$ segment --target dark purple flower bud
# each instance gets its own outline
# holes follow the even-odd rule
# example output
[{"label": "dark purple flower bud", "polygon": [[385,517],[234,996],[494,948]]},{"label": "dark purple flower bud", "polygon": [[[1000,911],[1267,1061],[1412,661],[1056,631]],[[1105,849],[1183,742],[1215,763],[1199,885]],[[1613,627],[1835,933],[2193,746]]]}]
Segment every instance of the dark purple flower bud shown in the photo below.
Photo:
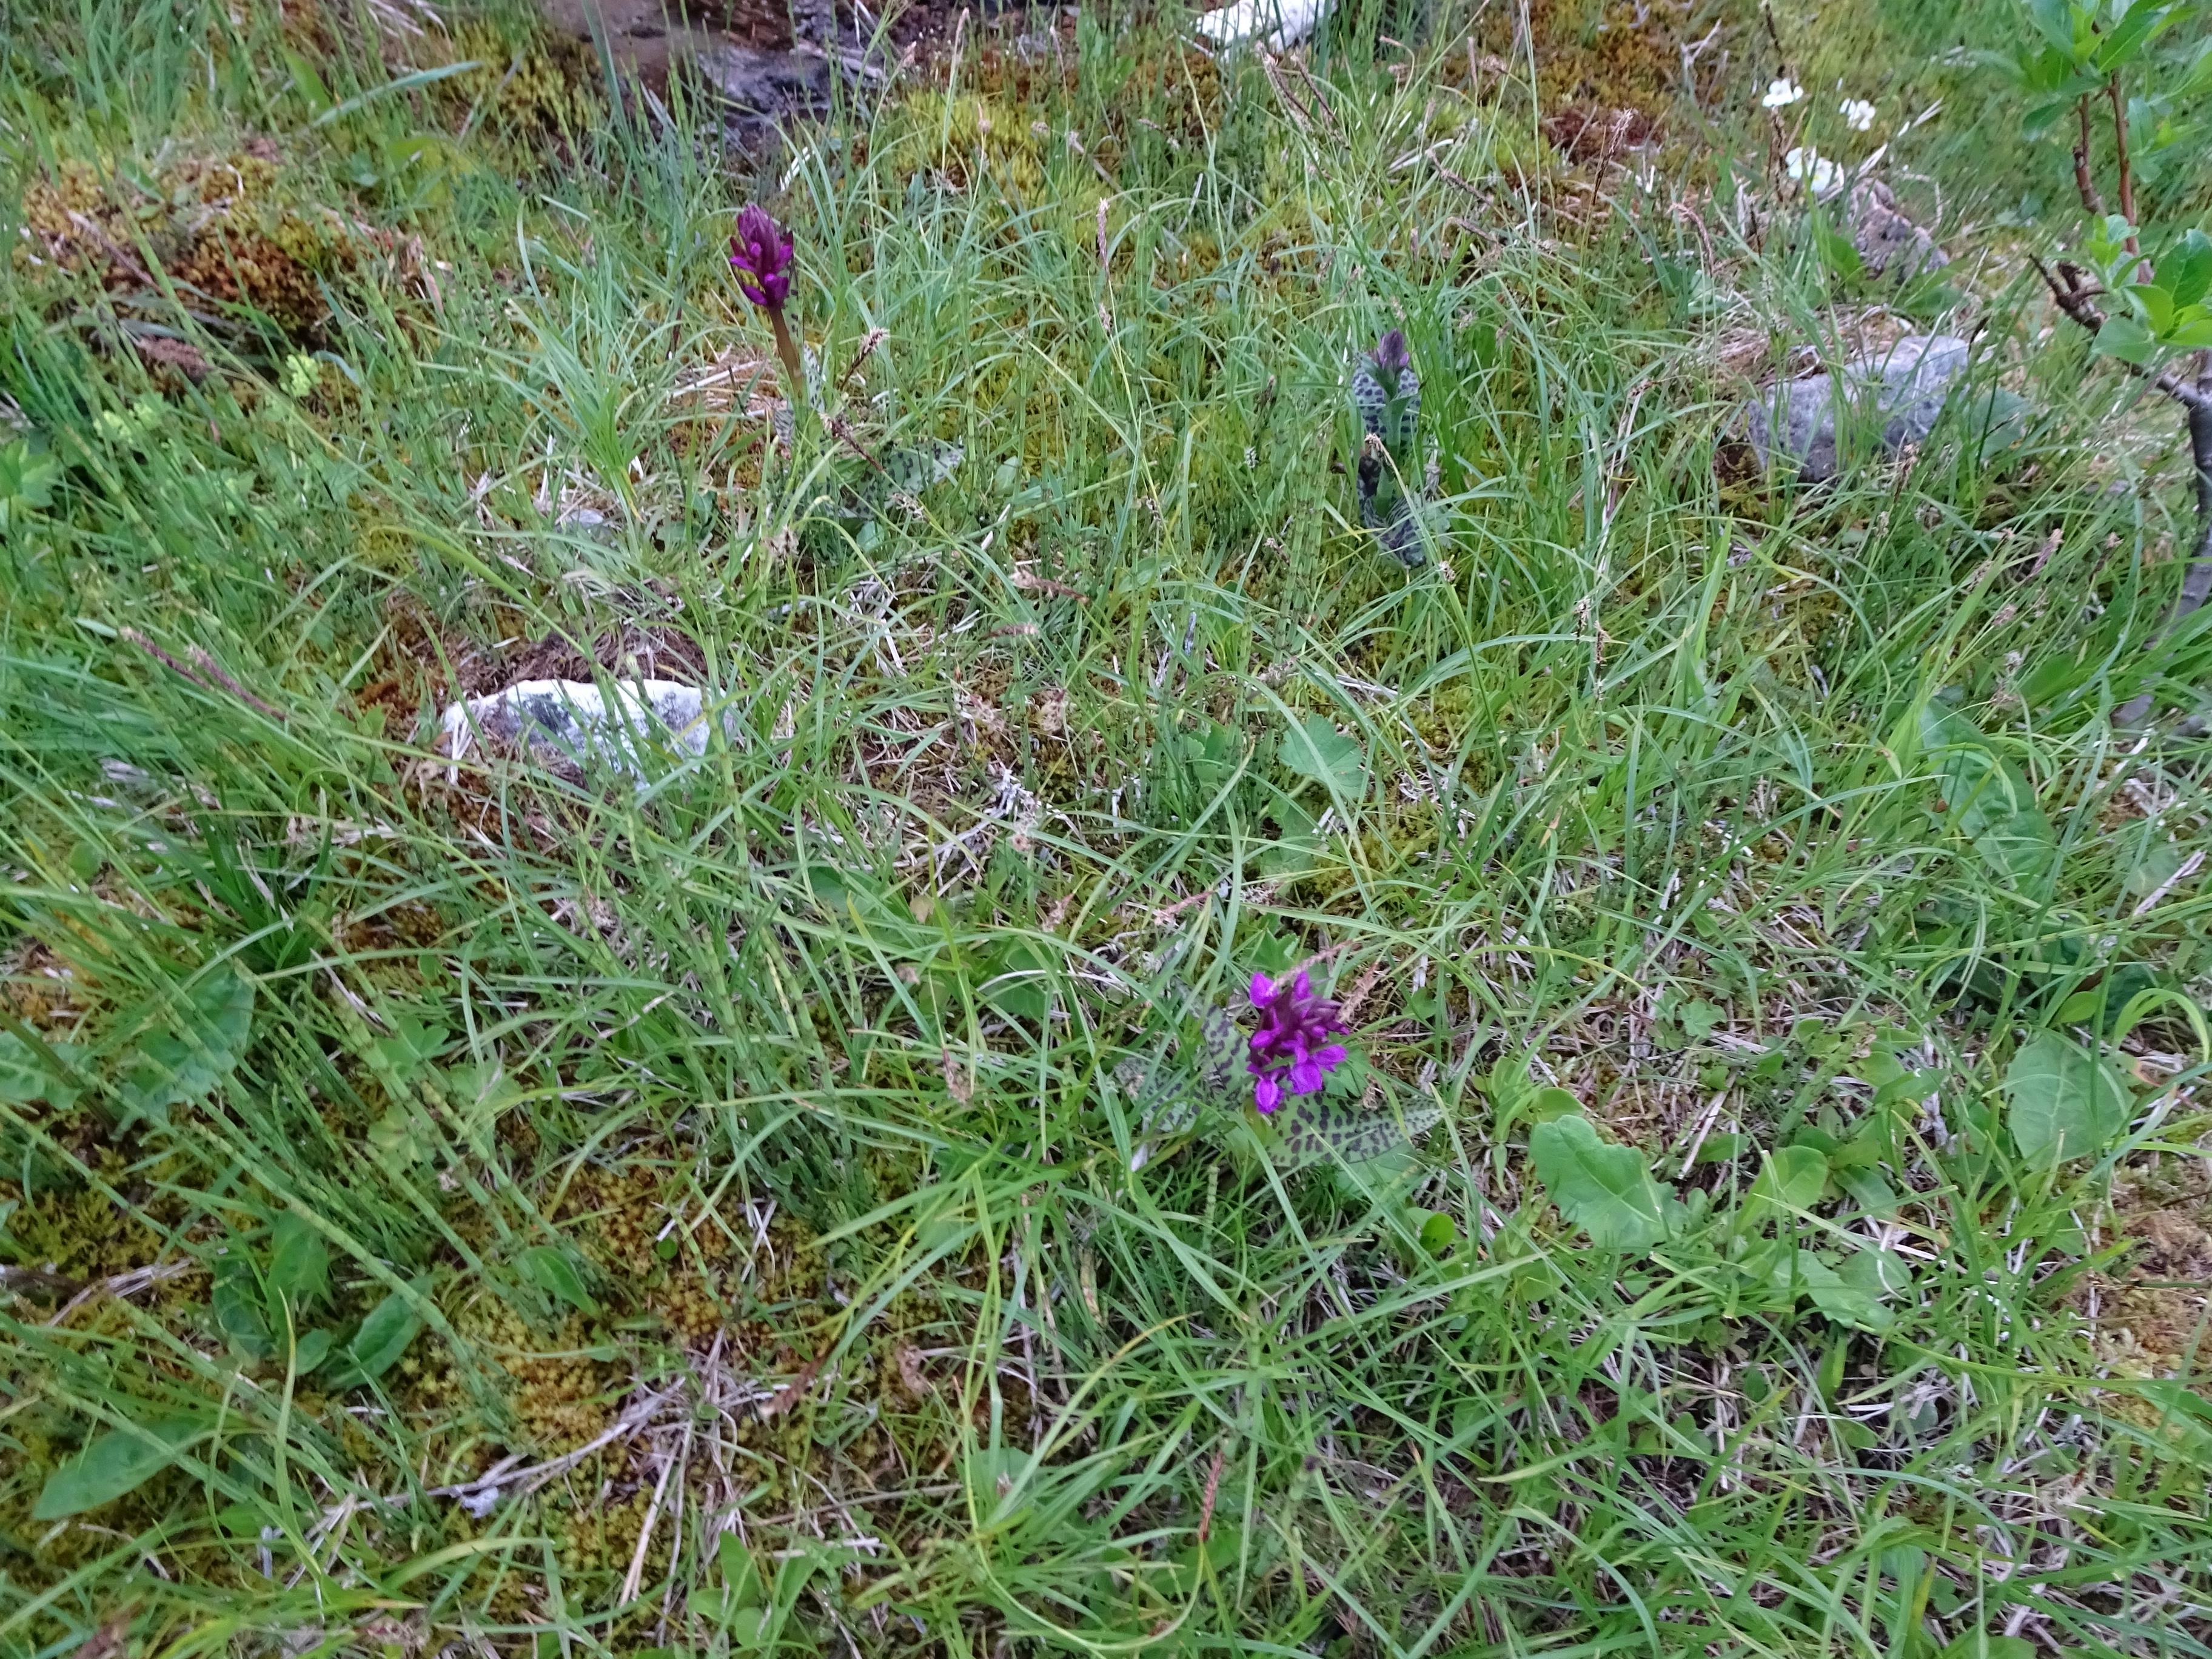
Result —
[{"label": "dark purple flower bud", "polygon": [[740,213],[731,244],[730,259],[743,294],[752,304],[772,312],[780,312],[788,295],[793,258],[793,239],[763,208],[750,204]]},{"label": "dark purple flower bud", "polygon": [[1261,1022],[1249,1041],[1248,1072],[1254,1079],[1255,1104],[1262,1114],[1274,1111],[1286,1096],[1316,1092],[1323,1086],[1328,1074],[1346,1059],[1346,1048],[1327,1040],[1346,1029],[1339,1018],[1336,1004],[1314,995],[1309,975],[1302,970],[1293,981],[1276,984],[1265,975],[1255,973],[1249,987],[1250,1000]]},{"label": "dark purple flower bud", "polygon": [[1392,383],[1410,364],[1410,352],[1402,331],[1394,329],[1383,333],[1372,356],[1377,368],[1386,372]]}]

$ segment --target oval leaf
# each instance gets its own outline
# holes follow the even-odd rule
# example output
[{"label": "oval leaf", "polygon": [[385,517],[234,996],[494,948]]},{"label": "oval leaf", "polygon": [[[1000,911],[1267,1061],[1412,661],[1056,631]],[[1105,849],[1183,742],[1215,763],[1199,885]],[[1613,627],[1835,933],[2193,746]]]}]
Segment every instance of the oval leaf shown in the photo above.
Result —
[{"label": "oval leaf", "polygon": [[252,982],[226,964],[210,970],[174,1000],[164,1016],[167,1030],[158,1030],[138,1042],[138,1060],[125,1081],[122,1092],[130,1115],[161,1119],[170,1106],[204,1097],[234,1070],[243,1054],[250,1033],[255,993]]},{"label": "oval leaf", "polygon": [[349,1388],[378,1377],[398,1361],[420,1329],[421,1322],[408,1297],[395,1291],[384,1297],[367,1316],[345,1349],[346,1361],[331,1381],[333,1388]]},{"label": "oval leaf", "polygon": [[1366,775],[1366,757],[1359,743],[1340,732],[1324,717],[1315,714],[1284,736],[1278,751],[1283,765],[1297,775],[1320,784],[1348,799],[1356,799],[1364,793]]},{"label": "oval leaf", "polygon": [[322,1236],[313,1225],[296,1214],[289,1212],[279,1217],[274,1226],[272,1252],[264,1282],[270,1295],[284,1297],[296,1310],[322,1298],[327,1291],[329,1252]]},{"label": "oval leaf", "polygon": [[598,1313],[599,1305],[590,1294],[578,1270],[566,1251],[556,1245],[540,1245],[523,1251],[518,1263],[526,1279],[557,1299],[588,1315]]},{"label": "oval leaf", "polygon": [[317,1328],[300,1335],[294,1348],[291,1359],[292,1369],[299,1375],[304,1376],[317,1370],[328,1357],[331,1346],[331,1334],[327,1329]]},{"label": "oval leaf", "polygon": [[1886,1332],[1893,1322],[1893,1316],[1882,1304],[1878,1293],[1834,1269],[1813,1252],[1801,1249],[1796,1254],[1798,1279],[1821,1313],[1835,1322],[1877,1334]]},{"label": "oval leaf", "polygon": [[82,1091],[65,1078],[56,1074],[49,1058],[74,1066],[85,1052],[78,1046],[63,1042],[46,1042],[44,1054],[33,1050],[12,1032],[0,1032],[0,1100],[15,1103],[33,1103],[44,1100],[59,1110],[67,1110]]},{"label": "oval leaf", "polygon": [[231,1346],[251,1359],[265,1358],[272,1351],[273,1346],[258,1280],[251,1261],[235,1251],[219,1259],[213,1270],[210,1297],[216,1325]]},{"label": "oval leaf", "polygon": [[2158,283],[2170,292],[2176,306],[2192,306],[2212,293],[2212,240],[2201,230],[2191,227],[2157,266]]},{"label": "oval leaf", "polygon": [[1757,1223],[1778,1220],[1810,1210],[1823,1197],[1829,1175],[1828,1159],[1820,1152],[1808,1145],[1782,1147],[1770,1153],[1746,1200],[1749,1218]]},{"label": "oval leaf", "polygon": [[1598,1248],[1628,1252],[1646,1250],[1666,1237],[1660,1191],[1650,1174],[1644,1157],[1633,1148],[1605,1144],[1585,1117],[1564,1115],[1538,1125],[1529,1137],[1529,1149],[1536,1175],[1567,1221],[1583,1229]]},{"label": "oval leaf", "polygon": [[2060,1033],[2045,1030],[2033,1035],[2013,1060],[2005,1076],[2010,1130],[2020,1155],[2034,1167],[2047,1167],[2099,1152],[2125,1128],[2133,1111],[2133,1098],[2124,1082],[2107,1064]]},{"label": "oval leaf", "polygon": [[170,1419],[147,1425],[131,1425],[99,1433],[48,1479],[32,1513],[34,1522],[47,1522],[85,1512],[130,1492],[173,1462],[194,1434],[189,1419]]}]

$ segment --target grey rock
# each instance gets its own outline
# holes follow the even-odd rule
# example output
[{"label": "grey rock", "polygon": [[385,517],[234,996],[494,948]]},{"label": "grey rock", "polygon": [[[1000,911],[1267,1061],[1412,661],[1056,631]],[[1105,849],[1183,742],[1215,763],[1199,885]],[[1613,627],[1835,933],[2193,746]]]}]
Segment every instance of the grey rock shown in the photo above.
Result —
[{"label": "grey rock", "polygon": [[[1890,454],[1927,438],[1942,413],[1953,386],[1968,366],[1970,344],[1956,336],[1906,336],[1887,349],[1851,360],[1833,374],[1823,373],[1776,385],[1745,409],[1745,431],[1763,466],[1771,471],[1795,462],[1801,479],[1815,483],[1835,477],[1845,457],[1865,447],[1850,442],[1855,433],[1879,431],[1879,448]],[[1841,380],[1847,407],[1839,445],[1837,380]]]},{"label": "grey rock", "polygon": [[1866,179],[1854,187],[1850,196],[1851,240],[1868,276],[1888,276],[1900,283],[1924,272],[1948,265],[1949,258],[1928,232],[1900,211],[1888,186],[1877,179]]},{"label": "grey rock", "polygon": [[[445,753],[456,763],[479,740],[489,747],[524,753],[568,777],[579,777],[594,763],[644,782],[653,770],[665,769],[669,760],[703,756],[709,733],[702,690],[671,681],[644,679],[616,684],[607,690],[588,682],[545,679],[519,682],[486,696],[458,702],[445,711],[441,722]],[[733,716],[725,715],[725,732],[733,732]]]},{"label": "grey rock", "polygon": [[794,51],[763,51],[731,40],[715,40],[696,46],[690,61],[702,80],[739,115],[770,118],[821,106],[829,96],[832,68],[823,57]]}]

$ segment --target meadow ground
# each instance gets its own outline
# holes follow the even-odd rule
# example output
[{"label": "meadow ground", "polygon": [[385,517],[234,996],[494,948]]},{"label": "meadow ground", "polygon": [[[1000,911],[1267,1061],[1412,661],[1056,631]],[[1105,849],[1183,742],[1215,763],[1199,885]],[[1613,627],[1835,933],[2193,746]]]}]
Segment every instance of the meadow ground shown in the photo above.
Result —
[{"label": "meadow ground", "polygon": [[[311,0],[34,0],[0,21],[0,1645],[21,1654],[451,1654],[2202,1655],[2212,1650],[2212,1406],[2205,1401],[2208,750],[2190,721],[2203,630],[2160,631],[2193,529],[2179,426],[2051,313],[2024,258],[2072,186],[2063,147],[2027,143],[1971,52],[2019,27],[1996,2],[1354,6],[1299,53],[1208,58],[1173,7],[980,13],[890,84],[863,81],[780,149],[732,155],[683,84],[641,94],[520,12]],[[1929,441],[1809,489],[1745,466],[1734,422],[1762,379],[1931,325],[1972,338],[1973,366]],[[523,679],[698,689],[702,722],[576,757],[454,737],[443,711]],[[1387,328],[1410,342],[1430,555],[1409,571],[1361,526],[1352,369]],[[1850,271],[1782,158],[1808,143],[1881,167],[1954,263],[1903,291]],[[1248,980],[1303,964],[1342,1006],[1349,1055],[1326,1089],[1262,1119],[1242,1068]],[[796,412],[725,256],[747,200],[790,223],[814,390]],[[2201,217],[2208,180],[2178,168],[2147,187]],[[1634,109],[1634,149],[1577,136]]]}]

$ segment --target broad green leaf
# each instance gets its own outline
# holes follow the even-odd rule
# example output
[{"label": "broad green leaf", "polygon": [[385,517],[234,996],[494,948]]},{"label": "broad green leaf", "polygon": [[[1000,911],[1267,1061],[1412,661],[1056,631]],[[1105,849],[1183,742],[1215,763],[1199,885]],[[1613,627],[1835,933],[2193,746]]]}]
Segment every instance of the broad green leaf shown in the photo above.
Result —
[{"label": "broad green leaf", "polygon": [[436,1148],[433,1133],[406,1103],[394,1101],[370,1127],[367,1138],[371,1147],[390,1164],[404,1170],[434,1158]]},{"label": "broad green leaf", "polygon": [[[331,1380],[333,1387],[349,1388],[378,1377],[398,1361],[421,1328],[420,1320],[409,1298],[396,1291],[387,1294],[367,1316],[344,1350],[345,1362]],[[418,1292],[426,1287],[418,1280]]]},{"label": "broad green leaf", "polygon": [[1244,754],[1242,741],[1234,729],[1203,717],[1194,730],[1176,734],[1170,746],[1173,758],[1179,763],[1199,803],[1208,804],[1233,780]]},{"label": "broad green leaf", "polygon": [[1429,1255],[1441,1256],[1456,1243],[1459,1234],[1455,1221],[1449,1214],[1439,1212],[1430,1214],[1420,1228],[1419,1237],[1422,1247]]},{"label": "broad green leaf", "polygon": [[373,1046],[379,1058],[403,1076],[410,1076],[441,1053],[450,1040],[450,1029],[439,1021],[422,1019],[410,1012],[399,1012],[387,1017],[393,1035],[374,1039]]},{"label": "broad green leaf", "polygon": [[1400,1209],[1409,1189],[1425,1176],[1429,1169],[1410,1142],[1394,1137],[1390,1141],[1367,1156],[1358,1155],[1364,1148],[1347,1149],[1330,1144],[1334,1156],[1333,1182],[1350,1202],[1364,1202],[1380,1211]]},{"label": "broad green leaf", "polygon": [[733,1607],[746,1607],[759,1604],[766,1591],[752,1555],[733,1533],[724,1532],[717,1540],[717,1559],[723,1576],[725,1590]]},{"label": "broad green leaf", "polygon": [[299,1215],[289,1212],[278,1218],[274,1227],[270,1261],[264,1279],[270,1297],[283,1297],[295,1311],[325,1298],[328,1285],[329,1251],[320,1232]]},{"label": "broad green leaf", "polygon": [[439,1079],[448,1100],[473,1135],[488,1132],[501,1114],[524,1097],[524,1092],[498,1060],[461,1063],[441,1070]]},{"label": "broad green leaf", "polygon": [[51,454],[33,448],[28,439],[18,438],[0,447],[0,529],[6,529],[27,511],[42,509],[51,505],[54,483],[60,475],[60,465]]},{"label": "broad green leaf", "polygon": [[2075,53],[2077,32],[2075,18],[2075,8],[2067,0],[2026,0],[2026,9],[2034,27],[2058,52],[2070,57]]},{"label": "broad green leaf", "polygon": [[2007,1070],[2008,1119],[2016,1148],[2030,1165],[2046,1167],[2099,1152],[2125,1128],[2133,1111],[2133,1098],[2125,1084],[2109,1065],[2059,1032],[2038,1031],[2025,1043]]},{"label": "broad green leaf", "polygon": [[2159,264],[2156,273],[2160,285],[2169,292],[2176,307],[2193,307],[2212,292],[2212,239],[2202,230],[2191,227]]},{"label": "broad green leaf", "polygon": [[2016,788],[2014,778],[1981,731],[1963,714],[1932,701],[1921,708],[1919,738],[1936,774],[1936,792],[1941,811],[1964,834],[1974,837],[2019,809],[2025,787]]},{"label": "broad green leaf", "polygon": [[332,1345],[332,1339],[329,1329],[318,1328],[298,1336],[293,1348],[291,1361],[292,1368],[300,1376],[304,1376],[318,1369],[328,1357]]},{"label": "broad green leaf", "polygon": [[2012,878],[2016,884],[2032,880],[2048,869],[2056,843],[2051,826],[2040,808],[2031,804],[2002,817],[1974,839],[1975,848],[1991,869]]},{"label": "broad green leaf", "polygon": [[1514,1124],[1547,1124],[1553,1118],[1582,1114],[1582,1103],[1570,1088],[1534,1088],[1528,1082],[1528,1073],[1522,1067],[1518,1087],[1497,1100],[1502,1109],[1498,1116],[1498,1129],[1502,1133]]},{"label": "broad green leaf", "polygon": [[2152,336],[2142,324],[2131,318],[2115,316],[2109,318],[2094,336],[2093,349],[2095,353],[2138,365],[2148,362],[2153,353],[2154,343]]},{"label": "broad green leaf", "polygon": [[261,1283],[252,1264],[241,1249],[234,1248],[215,1263],[211,1277],[210,1300],[217,1328],[234,1348],[252,1360],[268,1358],[274,1346],[266,1316]]},{"label": "broad green leaf", "polygon": [[1566,1115],[1538,1125],[1529,1137],[1530,1157],[1538,1177],[1565,1220],[1583,1229],[1599,1249],[1640,1253],[1666,1237],[1661,1194],[1641,1154],[1632,1147],[1607,1145],[1584,1116]]},{"label": "broad green leaf", "polygon": [[[0,1101],[23,1105],[45,1101],[61,1111],[73,1104],[81,1091],[64,1076],[57,1075],[44,1056],[11,1032],[0,1032]],[[64,1065],[77,1065],[84,1052],[81,1046],[48,1041],[46,1046]]]},{"label": "broad green leaf", "polygon": [[1921,710],[1919,737],[1936,777],[1936,798],[1948,822],[1974,842],[1977,850],[1990,867],[2022,883],[2047,869],[2055,842],[2049,823],[2036,803],[2031,786],[2019,769],[2005,760],[1974,724],[1960,713],[1931,701]]},{"label": "broad green leaf", "polygon": [[2170,331],[2174,322],[2177,307],[2175,297],[2161,286],[2153,283],[2136,283],[2130,286],[2128,291],[2140,306],[2148,328],[2154,335],[2163,336]]},{"label": "broad green leaf", "polygon": [[2099,70],[2110,74],[2136,59],[2154,37],[2175,20],[2181,9],[2172,0],[2137,0],[2120,12],[2114,24],[2098,34],[2093,59]]},{"label": "broad green leaf", "polygon": [[733,1650],[742,1652],[763,1650],[770,1645],[781,1620],[777,1609],[762,1607],[739,1607],[728,1620],[727,1629]]},{"label": "broad green leaf", "polygon": [[1814,229],[1814,241],[1823,263],[1836,275],[1845,281],[1856,280],[1863,274],[1863,259],[1854,242],[1822,220],[1815,219]]},{"label": "broad green leaf", "polygon": [[[757,1606],[741,1606],[732,1601],[723,1586],[698,1586],[690,1591],[685,1601],[688,1609],[693,1615],[730,1632],[734,1650],[742,1651],[757,1644],[761,1623],[765,1610]],[[745,1634],[740,1638],[736,1628],[742,1620]]]},{"label": "broad green leaf", "polygon": [[589,1316],[599,1312],[599,1305],[587,1290],[578,1269],[566,1250],[556,1245],[539,1245],[523,1251],[517,1262],[525,1278],[550,1295]]},{"label": "broad green leaf", "polygon": [[2186,860],[2180,848],[2170,840],[2153,842],[2125,873],[2123,884],[2130,894],[2141,897],[2175,880]]},{"label": "broad green leaf", "polygon": [[1326,718],[1315,714],[1285,735],[1279,747],[1279,759],[1295,775],[1322,785],[1346,799],[1356,799],[1364,794],[1367,773],[1366,755],[1358,741],[1338,732]]},{"label": "broad green leaf", "polygon": [[1821,1313],[1837,1322],[1876,1334],[1887,1331],[1893,1322],[1893,1315],[1882,1304],[1878,1292],[1854,1283],[1811,1250],[1798,1250],[1796,1267],[1800,1280]]},{"label": "broad green leaf", "polygon": [[127,1494],[175,1461],[195,1436],[193,1424],[185,1419],[167,1419],[144,1425],[131,1425],[96,1434],[80,1451],[60,1465],[48,1480],[31,1514],[33,1522],[47,1522],[80,1514]]},{"label": "broad green leaf", "polygon": [[744,1651],[759,1646],[773,1613],[763,1605],[768,1591],[750,1554],[732,1533],[724,1533],[717,1541],[717,1557],[723,1580],[720,1585],[694,1588],[687,1599],[687,1607],[695,1614],[726,1629],[736,1650]]},{"label": "broad green leaf", "polygon": [[1717,1006],[1704,1000],[1693,1000],[1683,1006],[1677,1011],[1676,1018],[1682,1030],[1693,1039],[1703,1040],[1724,1018],[1724,1012]]},{"label": "broad green leaf", "polygon": [[333,108],[334,100],[321,76],[307,58],[287,46],[281,49],[292,78],[293,86],[319,116]]},{"label": "broad green leaf", "polygon": [[1903,1294],[1912,1287],[1911,1270],[1905,1257],[1892,1249],[1863,1249],[1850,1255],[1838,1270],[1840,1278],[1848,1285],[1880,1298]]},{"label": "broad green leaf", "polygon": [[1835,1181],[1861,1208],[1877,1217],[1886,1218],[1894,1214],[1900,1202],[1899,1196],[1879,1169],[1856,1165],[1833,1169]]},{"label": "broad green leaf", "polygon": [[1883,1549],[1877,1559],[1880,1571],[1909,1595],[1921,1582],[1926,1571],[1927,1552],[1917,1544],[1905,1543]]},{"label": "broad green leaf", "polygon": [[1268,878],[1285,878],[1303,874],[1311,868],[1322,847],[1316,817],[1300,803],[1287,794],[1278,792],[1267,810],[1280,828],[1279,836],[1260,854],[1257,863],[1260,872]]},{"label": "broad green leaf", "polygon": [[[2033,140],[2041,139],[2072,111],[2075,100],[2063,95],[2045,97],[2029,103],[2021,118],[2022,136]],[[2041,79],[2032,71],[2015,70],[2016,77],[2031,88],[2041,87]]]},{"label": "broad green leaf", "polygon": [[1054,958],[1044,948],[1030,939],[1016,939],[990,952],[983,969],[988,976],[977,988],[979,996],[990,1006],[1011,1016],[1039,1024],[1047,1018],[1051,1010]]},{"label": "broad green leaf", "polygon": [[1792,1146],[1772,1151],[1746,1198],[1746,1217],[1755,1224],[1786,1219],[1809,1210],[1820,1201],[1826,1188],[1829,1174],[1828,1159],[1821,1152],[1809,1146]]},{"label": "broad green leaf", "polygon": [[203,1097],[236,1068],[249,1036],[255,993],[252,982],[226,964],[206,972],[170,1004],[165,1016],[168,1027],[140,1040],[137,1061],[126,1078],[122,1092],[131,1117],[164,1118],[169,1106]]},{"label": "broad green leaf", "polygon": [[1749,1138],[1737,1132],[1723,1132],[1707,1135],[1695,1150],[1694,1163],[1700,1164],[1729,1162],[1740,1155],[1749,1144]]},{"label": "broad green leaf", "polygon": [[1524,1096],[1518,1103],[1516,1113],[1517,1119],[1533,1125],[1581,1112],[1583,1103],[1571,1091],[1555,1086],[1547,1086]]}]

